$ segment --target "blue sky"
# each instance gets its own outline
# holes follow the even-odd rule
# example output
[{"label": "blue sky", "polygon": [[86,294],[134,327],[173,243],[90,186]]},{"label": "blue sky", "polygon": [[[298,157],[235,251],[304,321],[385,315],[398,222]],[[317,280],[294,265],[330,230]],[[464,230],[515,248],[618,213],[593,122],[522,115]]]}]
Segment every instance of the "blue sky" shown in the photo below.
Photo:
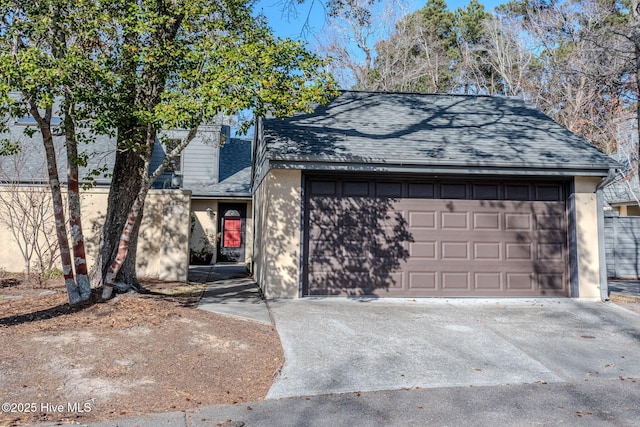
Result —
[{"label": "blue sky", "polygon": [[[313,32],[320,32],[325,22],[326,12],[319,0],[305,0],[305,3],[297,6],[295,11],[297,18],[293,15],[287,16],[283,10],[287,0],[259,0],[254,9],[257,12],[261,12],[267,17],[269,25],[274,31],[275,35],[282,38],[288,37],[295,40],[301,40],[312,43],[314,36]],[[455,10],[468,4],[468,0],[446,0],[449,10]],[[481,0],[480,2],[484,5],[486,10],[491,11],[495,6],[505,3],[509,0]],[[411,2],[409,13],[421,8],[426,4],[426,0],[407,0]],[[309,18],[309,23],[311,27],[311,33],[304,34],[303,24],[308,14]],[[253,133],[253,128],[251,128],[248,135],[239,135],[242,137],[251,136]],[[235,137],[237,129],[233,128],[232,131]]]},{"label": "blue sky", "polygon": [[[325,18],[325,11],[320,0],[306,0],[305,3],[296,7],[297,19],[293,16],[287,17],[287,13],[282,11],[287,0],[259,0],[255,7],[256,12],[261,12],[267,17],[269,24],[277,36],[310,41],[313,35],[303,35],[303,24],[308,14],[311,31],[319,32],[324,24]],[[450,10],[455,10],[468,4],[468,0],[448,0],[447,4]],[[486,10],[491,10],[496,6],[506,2],[507,0],[500,1],[495,0],[480,1],[484,5]],[[426,0],[408,0],[411,2],[409,8],[411,12],[421,8],[426,4]]]}]

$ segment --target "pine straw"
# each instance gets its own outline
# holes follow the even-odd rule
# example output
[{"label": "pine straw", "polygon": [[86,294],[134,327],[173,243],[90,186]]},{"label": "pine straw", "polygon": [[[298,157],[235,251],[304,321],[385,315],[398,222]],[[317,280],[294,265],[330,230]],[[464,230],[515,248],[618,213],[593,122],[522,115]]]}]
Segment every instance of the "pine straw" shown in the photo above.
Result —
[{"label": "pine straw", "polygon": [[[0,413],[0,425],[17,425],[43,421],[67,422],[72,420],[85,423],[158,412],[184,410],[202,405],[239,403],[263,399],[283,361],[278,334],[272,326],[218,315],[197,309],[194,302],[203,290],[180,284],[156,284],[152,294],[124,294],[104,303],[93,302],[71,309],[66,303],[66,294],[58,288],[49,289],[41,296],[42,289],[24,289],[21,298],[0,298],[0,402],[24,402],[64,404],[76,402],[89,403],[91,412],[58,414],[40,410],[34,413]],[[16,286],[12,286],[13,297],[18,294]]]}]

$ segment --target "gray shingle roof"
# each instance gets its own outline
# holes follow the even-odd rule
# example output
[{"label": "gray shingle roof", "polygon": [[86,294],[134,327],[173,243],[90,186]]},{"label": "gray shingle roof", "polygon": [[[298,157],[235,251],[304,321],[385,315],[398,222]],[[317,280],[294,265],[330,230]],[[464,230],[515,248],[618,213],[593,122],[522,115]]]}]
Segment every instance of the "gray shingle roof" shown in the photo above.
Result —
[{"label": "gray shingle roof", "polygon": [[[10,125],[8,132],[0,134],[1,138],[8,139],[20,145],[21,149],[19,153],[11,156],[0,156],[0,180],[4,183],[10,182],[21,183],[44,183],[48,182],[47,164],[41,134],[37,132],[31,136],[24,133],[26,126]],[[85,153],[87,157],[87,166],[80,166],[79,171],[81,180],[85,180],[88,172],[106,167],[109,174],[115,159],[115,138],[103,135],[96,135],[95,142],[88,144],[78,144],[79,155]],[[60,179],[66,182],[67,175],[66,171],[67,167],[66,151],[64,147],[64,136],[54,136],[54,144],[56,148],[56,157]],[[109,185],[111,177],[101,175],[95,177],[95,182],[99,185]]]},{"label": "gray shingle roof", "polygon": [[312,114],[301,114],[285,119],[264,119],[263,124],[266,158],[274,162],[299,162],[320,162],[326,165],[349,162],[354,164],[454,166],[466,168],[484,167],[530,168],[564,170],[589,170],[595,175],[605,175],[607,170],[617,166],[616,162],[545,115],[518,99],[500,97],[414,94],[359,92],[348,91],[325,106],[317,108]]},{"label": "gray shingle roof", "polygon": [[[243,139],[232,139],[220,149],[220,170],[219,183],[205,183],[184,188],[192,191],[193,196],[224,198],[251,198],[251,140]],[[22,148],[19,154],[8,156],[0,156],[0,184],[40,184],[48,182],[47,164],[41,137],[38,131],[30,137],[24,133],[25,127],[10,123],[9,134],[3,132],[0,136],[19,143]],[[115,159],[116,137],[97,135],[95,143],[78,145],[79,152],[88,152],[88,167],[80,167],[80,177],[83,181],[90,170],[106,167],[107,173],[111,173]],[[61,181],[66,182],[67,175],[66,171],[67,165],[63,136],[55,136],[54,140]],[[157,143],[154,147],[151,170],[158,166],[164,158],[165,154],[161,144]],[[154,184],[153,188],[169,188],[166,183],[171,181],[171,172],[165,172]],[[110,176],[95,176],[97,185],[108,186],[111,180]]]},{"label": "gray shingle roof", "polygon": [[638,205],[637,201],[640,196],[640,183],[637,174],[637,165],[636,152],[637,146],[633,140],[638,137],[631,134],[631,139],[626,146],[620,147],[617,152],[611,154],[610,157],[617,161],[621,167],[613,181],[603,188],[603,194],[605,201],[611,205]]},{"label": "gray shingle roof", "polygon": [[603,195],[605,200],[612,205],[636,205],[637,203],[636,199],[640,197],[640,187],[637,176],[633,176],[629,180],[620,178],[603,188]]}]

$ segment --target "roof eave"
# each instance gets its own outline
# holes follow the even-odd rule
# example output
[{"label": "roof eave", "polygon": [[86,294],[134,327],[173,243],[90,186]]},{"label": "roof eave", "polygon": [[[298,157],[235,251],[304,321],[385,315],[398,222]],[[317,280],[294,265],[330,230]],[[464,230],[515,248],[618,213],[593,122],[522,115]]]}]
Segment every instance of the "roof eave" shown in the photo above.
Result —
[{"label": "roof eave", "polygon": [[252,197],[250,193],[244,193],[222,194],[204,194],[193,194],[191,199],[200,200],[224,200],[228,199],[237,200],[251,200]]},{"label": "roof eave", "polygon": [[364,172],[407,173],[458,175],[462,174],[485,175],[540,176],[561,176],[565,177],[580,176],[606,177],[613,166],[605,164],[598,168],[591,165],[530,165],[518,166],[475,164],[446,164],[394,163],[396,164],[351,162],[345,161],[335,162],[297,160],[269,159],[269,168],[278,169],[296,169],[313,171]]}]

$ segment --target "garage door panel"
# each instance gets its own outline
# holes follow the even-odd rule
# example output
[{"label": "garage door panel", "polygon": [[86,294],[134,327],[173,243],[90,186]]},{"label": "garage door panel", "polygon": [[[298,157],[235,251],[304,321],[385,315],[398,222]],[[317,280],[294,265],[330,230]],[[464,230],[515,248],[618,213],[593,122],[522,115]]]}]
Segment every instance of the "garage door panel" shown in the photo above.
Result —
[{"label": "garage door panel", "polygon": [[501,220],[500,222],[501,215],[500,213],[496,213],[475,212],[473,215],[473,230],[500,230]]},{"label": "garage door panel", "polygon": [[459,213],[441,212],[441,230],[468,230],[469,226],[468,215],[467,213]]},{"label": "garage door panel", "polygon": [[437,291],[437,273],[425,271],[426,272],[411,272],[408,274],[409,278],[409,288],[411,289]]},{"label": "garage door panel", "polygon": [[408,210],[408,224],[410,228],[415,229],[425,229],[432,230],[436,229],[436,211],[416,211]]},{"label": "garage door panel", "polygon": [[566,238],[566,233],[562,231],[559,230],[555,231],[544,231],[536,233],[535,236],[537,243],[548,244],[559,243],[565,246],[563,242]]},{"label": "garage door panel", "polygon": [[564,293],[564,284],[566,281],[566,275],[562,273],[556,274],[543,274],[538,276],[539,287],[542,293],[551,293],[552,296],[561,295]]},{"label": "garage door panel", "polygon": [[[309,272],[308,277],[309,286],[308,295],[351,295],[355,296],[374,295],[374,291],[383,292],[393,292],[399,285],[391,275],[385,277],[379,276],[373,276],[366,272],[342,272],[335,271],[331,272]],[[395,274],[395,278],[401,279],[401,275]],[[346,282],[349,286],[343,286]]]},{"label": "garage door panel", "polygon": [[447,271],[441,273],[442,281],[442,289],[445,291],[454,291],[459,292],[463,291],[467,292],[471,290],[470,279],[470,274],[465,272],[445,272]]},{"label": "garage door panel", "polygon": [[[562,185],[453,183],[449,185],[404,182],[340,182],[336,179],[336,186],[322,185],[322,191],[338,191],[333,201],[327,201],[327,196],[313,194],[313,187],[307,197],[307,237],[304,294],[373,294],[381,296],[566,296],[568,292],[567,253],[567,223],[564,202],[539,200],[563,197]],[[500,197],[512,196],[517,200],[490,200],[496,194]],[[444,194],[454,195],[448,199],[437,199]],[[462,195],[478,199],[454,198]]]},{"label": "garage door panel", "polygon": [[564,218],[559,215],[537,215],[537,225],[536,230],[564,230]]},{"label": "garage door panel", "polygon": [[534,279],[533,274],[513,273],[506,273],[506,290],[521,290],[534,291]]},{"label": "garage door panel", "polygon": [[529,260],[533,261],[532,243],[505,243],[505,261],[516,260],[520,261],[525,260]]},{"label": "garage door panel", "polygon": [[502,246],[501,242],[489,242],[484,241],[480,242],[473,242],[474,252],[474,260],[481,260],[498,261],[502,259]]},{"label": "garage door panel", "polygon": [[543,261],[563,261],[564,252],[564,248],[562,244],[558,243],[537,243],[537,259]]},{"label": "garage door panel", "polygon": [[404,282],[404,278],[405,274],[401,272],[393,272],[389,274],[390,279],[388,292],[392,293],[397,292],[404,292],[406,286]]},{"label": "garage door panel", "polygon": [[409,256],[414,260],[436,260],[436,241],[423,241],[421,242],[415,242],[409,243]]},{"label": "garage door panel", "polygon": [[441,258],[443,261],[452,260],[470,260],[469,244],[466,242],[441,242]]},{"label": "garage door panel", "polygon": [[532,225],[533,221],[532,214],[528,213],[505,213],[505,230],[510,231],[508,230],[528,231],[532,229]]},{"label": "garage door panel", "polygon": [[309,216],[311,224],[315,226],[325,228],[336,227],[338,224],[338,214],[335,212],[327,211],[323,211],[319,209],[315,209],[310,211]]},{"label": "garage door panel", "polygon": [[487,272],[485,273],[474,273],[474,289],[478,290],[489,291],[499,291],[503,290],[503,274],[500,272]]}]

